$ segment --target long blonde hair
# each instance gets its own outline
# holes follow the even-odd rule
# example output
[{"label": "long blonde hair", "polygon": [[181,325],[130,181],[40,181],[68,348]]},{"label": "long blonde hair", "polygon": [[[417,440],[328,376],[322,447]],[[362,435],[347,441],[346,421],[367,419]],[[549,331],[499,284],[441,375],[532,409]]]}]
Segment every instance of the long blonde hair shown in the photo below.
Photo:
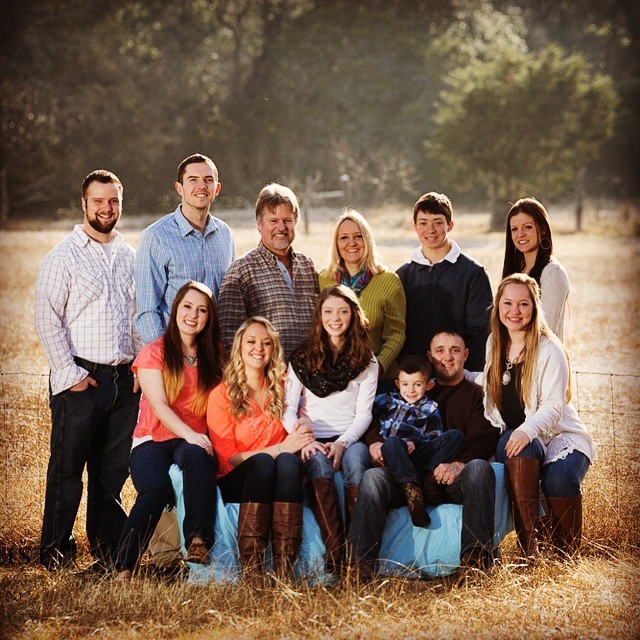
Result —
[{"label": "long blonde hair", "polygon": [[253,414],[253,409],[250,402],[245,365],[242,359],[242,340],[248,328],[253,324],[260,324],[265,328],[273,344],[273,351],[271,359],[265,368],[265,377],[267,384],[267,401],[264,408],[264,413],[274,422],[282,419],[284,411],[284,375],[286,371],[282,346],[278,334],[269,320],[261,316],[252,316],[245,321],[236,332],[231,350],[230,357],[224,372],[224,378],[231,407],[231,415],[236,420],[241,420]]},{"label": "long blonde hair", "polygon": [[[523,365],[520,376],[515,381],[519,399],[523,407],[527,406],[531,397],[537,363],[540,338],[544,335],[561,347],[569,364],[568,354],[564,346],[549,327],[544,316],[541,304],[539,284],[531,277],[521,273],[514,273],[504,278],[499,284],[492,309],[490,322],[492,346],[487,360],[487,382],[486,393],[498,410],[502,410],[502,394],[504,388],[502,384],[502,363],[506,360],[509,343],[509,332],[499,319],[499,303],[507,285],[514,284],[523,285],[527,287],[532,304],[532,315],[530,323],[526,328],[525,345],[522,353]],[[570,377],[565,400],[569,402],[571,396]]]},{"label": "long blonde hair", "polygon": [[370,270],[373,275],[386,271],[387,269],[379,257],[372,230],[366,219],[361,213],[354,209],[346,207],[337,222],[333,233],[329,263],[324,272],[328,277],[332,278],[338,270],[344,271],[346,268],[338,249],[338,243],[339,229],[342,223],[347,220],[354,222],[359,228],[362,234],[365,245],[365,250],[361,269]]}]

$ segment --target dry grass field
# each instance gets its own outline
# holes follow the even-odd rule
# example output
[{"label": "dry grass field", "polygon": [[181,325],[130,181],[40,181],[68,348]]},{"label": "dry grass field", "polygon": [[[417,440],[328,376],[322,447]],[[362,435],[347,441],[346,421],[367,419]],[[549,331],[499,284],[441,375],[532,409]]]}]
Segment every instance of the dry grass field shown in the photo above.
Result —
[{"label": "dry grass field", "polygon": [[[503,565],[494,575],[456,584],[446,578],[423,581],[393,579],[361,586],[349,578],[333,588],[281,585],[263,589],[192,585],[149,577],[126,586],[71,571],[50,575],[32,562],[38,541],[48,448],[47,365],[33,329],[34,280],[42,258],[51,247],[67,235],[74,221],[21,225],[0,232],[0,580],[0,638],[264,638],[588,638],[640,638],[639,499],[637,483],[640,468],[639,385],[640,304],[638,298],[639,220],[627,211],[603,207],[587,210],[583,233],[573,233],[573,222],[567,211],[552,211],[556,254],[570,273],[572,289],[566,342],[572,361],[575,403],[598,444],[598,458],[585,479],[585,545],[581,556],[566,562],[546,556],[536,568],[525,570]],[[486,265],[495,286],[502,266],[503,234],[487,234],[488,218],[485,214],[460,213],[452,235],[465,251]],[[384,260],[394,269],[405,261],[416,245],[408,211],[384,209],[368,212]],[[331,231],[338,209],[313,211],[308,235],[300,226],[295,244],[321,267],[326,261]],[[257,237],[250,212],[236,211],[220,213],[232,226],[239,254],[255,245]],[[124,218],[120,227],[134,247],[142,222]],[[84,538],[82,517],[76,529],[82,550]],[[506,556],[513,547],[513,539],[506,540]],[[126,500],[129,505],[134,493],[128,486]],[[80,564],[90,562],[85,552]]]}]

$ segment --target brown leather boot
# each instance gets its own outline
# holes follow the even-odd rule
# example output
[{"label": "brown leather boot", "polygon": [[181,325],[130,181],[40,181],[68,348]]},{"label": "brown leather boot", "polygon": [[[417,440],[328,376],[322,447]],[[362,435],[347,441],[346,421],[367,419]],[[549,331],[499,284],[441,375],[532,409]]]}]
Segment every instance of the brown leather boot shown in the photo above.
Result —
[{"label": "brown leather boot", "polygon": [[345,537],[348,536],[349,526],[351,521],[351,517],[354,509],[358,493],[359,485],[350,485],[345,487]]},{"label": "brown leather boot", "polygon": [[272,549],[274,573],[283,578],[290,575],[296,561],[302,541],[303,507],[301,503],[274,502],[272,518]]},{"label": "brown leather boot", "polygon": [[325,560],[327,570],[333,573],[340,572],[343,566],[345,546],[344,531],[340,511],[340,506],[337,488],[332,478],[318,478],[307,483],[306,488],[315,517],[326,549]]},{"label": "brown leather boot", "polygon": [[575,496],[567,498],[554,498],[547,496],[547,502],[550,508],[551,516],[551,536],[554,546],[559,550],[568,554],[577,552],[580,548],[581,544],[582,530],[582,493]]},{"label": "brown leather boot", "polygon": [[404,483],[401,485],[403,490],[413,526],[418,527],[427,527],[430,523],[430,517],[426,510],[422,488],[418,485],[414,483]]},{"label": "brown leather boot", "polygon": [[238,523],[238,543],[240,560],[244,577],[251,578],[257,578],[264,574],[264,557],[267,546],[271,522],[272,505],[250,502],[240,504]]},{"label": "brown leather boot", "polygon": [[506,488],[513,505],[513,514],[514,524],[524,558],[535,558],[537,554],[536,524],[538,513],[540,462],[534,458],[521,457],[523,458],[508,458],[505,464],[506,470]]}]

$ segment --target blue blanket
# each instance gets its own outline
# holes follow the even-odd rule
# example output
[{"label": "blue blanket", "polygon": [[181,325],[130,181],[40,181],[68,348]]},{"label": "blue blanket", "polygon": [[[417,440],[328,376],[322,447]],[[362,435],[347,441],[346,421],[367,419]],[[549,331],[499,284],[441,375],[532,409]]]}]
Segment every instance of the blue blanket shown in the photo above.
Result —
[{"label": "blue blanket", "polygon": [[[462,517],[462,506],[445,503],[436,507],[427,507],[432,521],[428,528],[415,528],[411,523],[407,507],[392,509],[388,516],[380,553],[380,570],[383,575],[397,575],[413,577],[430,577],[447,575],[453,572],[459,564]],[[208,565],[189,564],[191,580],[197,582],[237,582],[240,576],[237,541],[238,504],[224,504],[218,489],[215,533],[216,541],[210,553]],[[325,550],[317,523],[309,506],[305,503],[303,511],[303,537],[301,549],[294,573],[312,583],[330,581],[333,577],[324,573],[323,556]],[[496,495],[494,548],[497,548],[511,527],[502,463],[493,463],[496,479]],[[169,471],[176,496],[177,515],[184,552],[184,539],[182,535],[182,523],[184,519],[184,500],[182,484],[182,471],[174,464]],[[343,488],[342,475],[337,473],[336,480],[342,500]],[[271,560],[268,553],[267,564]]]}]

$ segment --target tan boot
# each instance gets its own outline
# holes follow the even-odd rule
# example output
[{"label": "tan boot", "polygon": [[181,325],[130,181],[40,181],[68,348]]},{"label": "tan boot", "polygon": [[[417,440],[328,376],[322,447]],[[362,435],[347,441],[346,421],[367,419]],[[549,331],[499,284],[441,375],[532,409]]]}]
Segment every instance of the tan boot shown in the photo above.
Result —
[{"label": "tan boot", "polygon": [[533,558],[537,557],[536,523],[538,514],[540,463],[536,458],[508,458],[505,464],[506,470],[506,488],[513,505],[513,514],[514,524],[524,558]]},{"label": "tan boot", "polygon": [[256,578],[264,574],[264,557],[267,546],[271,522],[272,505],[250,502],[240,504],[238,523],[238,545],[243,577]]},{"label": "tan boot", "polygon": [[273,566],[275,574],[283,578],[290,575],[297,559],[302,539],[303,513],[303,507],[301,503],[274,502],[272,520],[272,544]]},{"label": "tan boot", "polygon": [[339,498],[337,488],[332,478],[318,478],[307,483],[306,487],[310,502],[326,548],[325,559],[327,570],[333,573],[341,571],[344,561],[345,542],[343,524],[341,519]]},{"label": "tan boot", "polygon": [[579,551],[581,545],[582,531],[582,495],[580,494],[567,498],[554,498],[547,496],[547,502],[550,508],[551,516],[551,536],[554,546],[559,550],[565,553],[570,554]]},{"label": "tan boot", "polygon": [[430,517],[426,510],[422,488],[418,485],[414,483],[404,483],[401,485],[403,490],[413,526],[418,527],[427,527],[430,523]]}]

